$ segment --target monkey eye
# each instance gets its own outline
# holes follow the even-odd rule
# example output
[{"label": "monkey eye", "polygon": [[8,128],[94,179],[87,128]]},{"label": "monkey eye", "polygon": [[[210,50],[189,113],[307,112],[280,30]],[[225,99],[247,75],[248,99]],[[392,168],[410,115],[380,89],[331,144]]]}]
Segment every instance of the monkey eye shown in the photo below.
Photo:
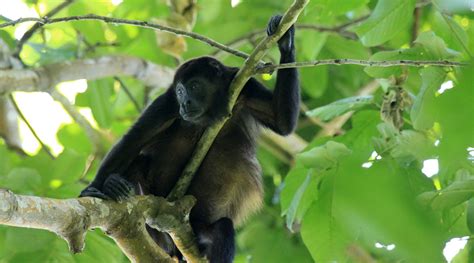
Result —
[{"label": "monkey eye", "polygon": [[190,88],[193,90],[199,89],[201,86],[201,84],[199,82],[195,81],[191,83]]}]

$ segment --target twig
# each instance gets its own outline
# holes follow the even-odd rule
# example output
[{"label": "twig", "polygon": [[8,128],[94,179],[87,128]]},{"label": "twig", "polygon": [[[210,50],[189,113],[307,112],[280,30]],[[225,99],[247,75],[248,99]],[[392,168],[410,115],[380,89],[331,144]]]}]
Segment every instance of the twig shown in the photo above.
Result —
[{"label": "twig", "polygon": [[0,15],[0,20],[3,20],[7,22],[11,22],[13,20],[9,18],[2,15]]},{"label": "twig", "polygon": [[[349,27],[362,21],[368,18],[368,16],[364,16],[359,18],[337,26],[331,27],[324,26],[312,24],[297,24],[295,25],[297,29],[309,30],[313,30],[323,32],[333,32],[338,33],[345,37],[352,39],[356,39],[357,35],[351,32],[344,30]],[[229,42],[226,45],[234,48],[239,46],[248,41],[252,41],[255,38],[261,36],[265,36],[266,29],[258,29],[252,31]],[[222,51],[221,50],[217,50],[210,54],[213,56],[219,56]]]},{"label": "twig", "polygon": [[86,134],[89,138],[93,145],[94,151],[97,155],[102,156],[105,152],[103,140],[103,137],[89,122],[71,103],[67,98],[56,90],[52,89],[49,94],[57,101],[62,104],[64,108],[76,123],[83,128]]},{"label": "twig", "polygon": [[24,115],[18,105],[13,95],[14,94],[9,93],[9,98],[13,106],[20,117],[27,126],[40,145],[41,145],[43,150],[53,159],[55,159],[55,157],[51,152],[50,148],[43,142],[30,123]]},{"label": "twig", "polygon": [[[43,24],[38,22],[38,23],[34,24],[22,37],[19,41],[13,54],[14,57],[19,58],[19,54],[20,54],[24,44],[31,38],[36,31],[38,29],[43,26]],[[51,17],[53,16],[66,7],[75,1],[76,0],[65,0],[65,1],[54,8],[47,13],[44,17],[46,18]]]},{"label": "twig", "polygon": [[196,146],[192,157],[184,169],[178,181],[168,196],[168,199],[175,200],[184,195],[188,188],[193,177],[207,153],[217,135],[223,126],[230,117],[232,110],[243,87],[248,80],[255,72],[255,68],[268,49],[295,23],[297,18],[309,1],[310,0],[295,0],[291,6],[284,15],[275,34],[267,37],[260,42],[240,69],[234,78],[229,88],[229,103],[227,109],[229,114],[221,120],[208,127],[200,139]]},{"label": "twig", "polygon": [[440,61],[432,60],[395,60],[373,61],[366,60],[346,59],[326,59],[324,60],[319,60],[303,62],[286,63],[277,65],[262,65],[257,69],[257,73],[271,73],[278,69],[293,68],[298,68],[311,67],[325,65],[355,65],[375,67],[409,66],[418,67],[430,66],[453,67],[463,66],[468,64],[461,62],[456,62],[444,60]]},{"label": "twig", "polygon": [[26,18],[22,18],[1,24],[0,23],[0,28],[17,25],[17,24],[27,22],[36,22],[43,26],[47,24],[51,24],[64,22],[86,20],[104,21],[103,22],[119,25],[117,24],[132,25],[144,28],[154,29],[188,37],[195,39],[208,44],[213,47],[221,49],[236,56],[246,59],[249,55],[245,53],[238,50],[233,49],[216,41],[211,39],[195,33],[169,27],[149,22],[136,20],[122,19],[115,18],[97,15],[93,14],[87,15],[66,17],[49,19],[50,18],[36,18],[30,17]]},{"label": "twig", "polygon": [[411,42],[413,46],[415,40],[417,39],[419,30],[421,14],[422,10],[422,8],[418,7],[416,7],[414,11],[414,20],[412,28],[412,40]]},{"label": "twig", "polygon": [[137,111],[138,112],[140,113],[142,110],[138,102],[133,96],[128,88],[121,78],[120,78],[116,76],[114,78],[118,83],[119,81],[120,86],[129,98],[133,104]]},{"label": "twig", "polygon": [[419,8],[426,6],[430,4],[431,4],[432,1],[430,0],[421,0],[423,1],[418,1],[420,2],[416,3],[416,7]]}]

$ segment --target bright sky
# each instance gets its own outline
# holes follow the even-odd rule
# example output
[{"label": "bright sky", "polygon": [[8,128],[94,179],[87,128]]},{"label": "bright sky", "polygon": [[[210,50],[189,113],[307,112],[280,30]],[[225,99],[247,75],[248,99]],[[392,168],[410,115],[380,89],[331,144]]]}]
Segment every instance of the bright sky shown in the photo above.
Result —
[{"label": "bright sky", "polygon": [[[62,125],[73,122],[70,117],[60,104],[56,102],[46,93],[32,93],[16,92],[14,95],[18,103],[21,110],[40,137],[52,150],[55,155],[59,154],[64,148],[59,144],[56,137],[57,131]],[[21,17],[39,17],[33,8],[29,8],[20,0],[0,0],[0,15],[4,16],[11,19],[17,19]],[[88,83],[84,80],[73,81],[61,83],[57,88],[73,103],[77,93],[85,91]],[[23,146],[26,152],[33,154],[39,150],[39,145],[25,124],[21,121],[20,126],[20,130],[23,141]],[[467,243],[466,237],[461,237],[450,240],[443,251],[445,257],[450,263],[453,258]],[[422,172],[429,177],[438,173],[438,161],[435,159],[425,160]],[[31,23],[23,23],[16,26],[15,33],[15,38],[19,39],[31,25]],[[90,109],[80,109],[80,112],[93,123],[95,123],[92,116]],[[376,243],[375,246],[382,249],[392,250],[396,248],[394,244],[384,245]],[[372,165],[370,162],[377,158],[377,153],[374,152],[368,162],[363,164],[363,167],[368,168]],[[452,88],[452,82],[443,84],[441,88],[440,93],[447,89]],[[232,7],[237,5],[242,1],[238,0],[231,0]],[[123,0],[111,0],[112,4],[119,5]],[[43,12],[42,7],[38,8]]]}]

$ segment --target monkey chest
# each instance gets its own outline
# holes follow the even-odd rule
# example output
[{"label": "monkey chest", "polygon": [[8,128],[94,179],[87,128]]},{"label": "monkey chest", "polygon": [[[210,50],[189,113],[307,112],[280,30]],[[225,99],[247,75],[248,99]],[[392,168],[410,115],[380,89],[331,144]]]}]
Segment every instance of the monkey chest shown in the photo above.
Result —
[{"label": "monkey chest", "polygon": [[[150,165],[148,171],[144,171],[146,180],[145,192],[165,197],[176,183],[183,170],[189,161],[204,130],[204,128],[175,123],[171,127],[155,138],[152,141],[141,153],[150,158]],[[212,184],[223,179],[223,173],[232,171],[234,166],[253,155],[253,151],[250,151],[251,146],[247,141],[245,137],[240,134],[238,130],[232,130],[231,127],[223,131],[216,139],[205,158],[198,173],[195,177],[206,177],[206,184]],[[201,182],[201,180],[193,180],[196,182]]]}]

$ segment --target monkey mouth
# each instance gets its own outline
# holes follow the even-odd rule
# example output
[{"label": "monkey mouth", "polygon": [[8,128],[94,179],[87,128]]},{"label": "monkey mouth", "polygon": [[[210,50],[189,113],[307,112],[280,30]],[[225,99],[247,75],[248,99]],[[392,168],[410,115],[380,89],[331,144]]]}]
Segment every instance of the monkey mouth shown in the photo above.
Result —
[{"label": "monkey mouth", "polygon": [[197,120],[204,115],[204,112],[199,110],[190,110],[186,111],[183,111],[181,114],[182,118],[187,121],[192,121]]}]

